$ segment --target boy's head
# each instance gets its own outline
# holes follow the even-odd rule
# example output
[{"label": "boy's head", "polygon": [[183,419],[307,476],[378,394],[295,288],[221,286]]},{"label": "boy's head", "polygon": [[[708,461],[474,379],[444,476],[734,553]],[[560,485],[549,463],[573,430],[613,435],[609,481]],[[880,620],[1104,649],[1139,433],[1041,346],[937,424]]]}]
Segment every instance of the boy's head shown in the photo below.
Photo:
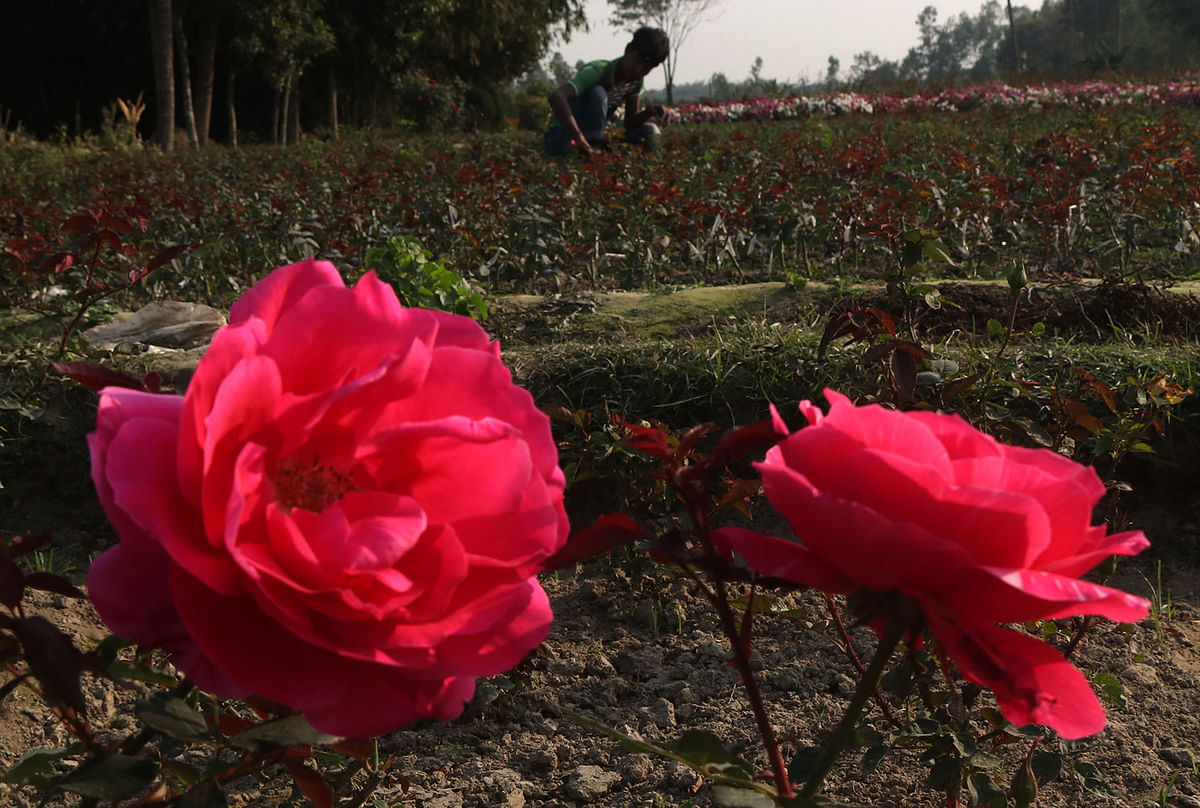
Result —
[{"label": "boy's head", "polygon": [[626,54],[636,53],[644,67],[643,75],[649,72],[666,60],[669,50],[669,40],[665,32],[661,29],[649,27],[642,27],[635,32],[631,41],[626,49]]}]

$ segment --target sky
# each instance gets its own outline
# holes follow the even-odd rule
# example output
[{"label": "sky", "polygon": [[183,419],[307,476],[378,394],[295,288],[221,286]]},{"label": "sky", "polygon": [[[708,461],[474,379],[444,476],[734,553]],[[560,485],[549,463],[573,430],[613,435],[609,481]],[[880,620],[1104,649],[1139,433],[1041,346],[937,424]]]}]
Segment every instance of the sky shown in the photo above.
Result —
[{"label": "sky", "polygon": [[[929,4],[937,8],[939,24],[963,12],[977,16],[985,0],[723,0],[682,44],[675,76],[675,84],[709,79],[714,72],[723,72],[732,83],[746,79],[757,56],[763,57],[762,78],[791,83],[824,79],[829,55],[839,58],[844,78],[856,54],[868,50],[887,60],[900,60],[918,41],[917,15]],[[578,60],[611,59],[621,55],[631,35],[608,25],[609,11],[607,0],[586,0],[586,12],[591,31],[573,34],[569,42],[552,45],[550,52],[561,51],[571,66]],[[662,89],[665,85],[664,69],[658,68],[646,78],[646,89]]]}]

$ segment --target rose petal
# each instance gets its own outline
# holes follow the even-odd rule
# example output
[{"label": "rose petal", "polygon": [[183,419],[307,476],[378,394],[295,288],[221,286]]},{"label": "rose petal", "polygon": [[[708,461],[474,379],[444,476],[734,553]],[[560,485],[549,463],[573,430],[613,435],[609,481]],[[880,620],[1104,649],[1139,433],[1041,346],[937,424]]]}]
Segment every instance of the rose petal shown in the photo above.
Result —
[{"label": "rose petal", "polygon": [[1036,638],[988,624],[965,624],[953,619],[945,619],[935,607],[927,611],[932,630],[966,678],[993,690],[1004,717],[1018,726],[1037,723],[1049,727],[1066,739],[1076,739],[1096,734],[1104,728],[1106,721],[1105,713],[1085,677],[1052,647]]}]

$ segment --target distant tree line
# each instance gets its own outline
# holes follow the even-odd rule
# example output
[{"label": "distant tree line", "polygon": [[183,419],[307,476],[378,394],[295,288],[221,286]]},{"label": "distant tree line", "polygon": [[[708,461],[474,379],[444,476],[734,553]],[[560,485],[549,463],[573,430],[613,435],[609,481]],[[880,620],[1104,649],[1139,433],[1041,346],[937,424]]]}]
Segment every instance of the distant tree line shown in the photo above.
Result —
[{"label": "distant tree line", "polygon": [[286,141],[296,138],[302,121],[336,130],[340,122],[361,125],[377,122],[394,102],[397,78],[412,72],[435,88],[451,83],[482,96],[508,85],[537,65],[555,37],[585,25],[582,0],[150,0],[143,4],[106,0],[22,0],[4,4],[0,34],[0,118],[40,136],[96,130],[120,99],[131,101],[144,92],[155,141],[170,148],[179,132],[190,142],[236,139],[239,127],[259,138]]},{"label": "distant tree line", "polygon": [[1200,68],[1200,0],[1046,0],[1037,10],[997,0],[987,0],[976,15],[965,13],[941,21],[934,5],[927,6],[915,18],[919,39],[902,60],[889,61],[869,51],[857,53],[848,67],[831,55],[824,75],[790,82],[763,78],[761,57],[751,66],[745,80],[732,80],[723,73],[714,73],[709,80],[675,85],[675,100],[711,99],[715,101],[827,89],[873,90],[953,86],[997,80],[1030,81],[1088,78],[1101,75],[1150,76]]}]

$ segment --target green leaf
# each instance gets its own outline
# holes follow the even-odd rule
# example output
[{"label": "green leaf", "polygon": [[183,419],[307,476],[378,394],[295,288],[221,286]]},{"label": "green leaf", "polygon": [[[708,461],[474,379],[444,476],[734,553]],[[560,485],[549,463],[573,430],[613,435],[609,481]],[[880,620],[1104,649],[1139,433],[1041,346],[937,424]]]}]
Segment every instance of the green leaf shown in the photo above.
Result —
[{"label": "green leaf", "polygon": [[788,764],[787,773],[790,780],[795,783],[803,783],[809,779],[817,764],[823,751],[821,747],[815,746],[798,747]]},{"label": "green leaf", "polygon": [[956,757],[944,756],[936,759],[925,782],[927,787],[937,790],[942,790],[950,783],[960,770],[960,762]]},{"label": "green leaf", "polygon": [[244,749],[255,750],[264,744],[287,748],[300,745],[328,744],[339,739],[337,737],[320,732],[313,728],[302,715],[290,715],[254,726],[234,736],[230,740],[234,745]]},{"label": "green leaf", "polygon": [[1063,762],[1062,758],[1057,752],[1039,751],[1034,754],[1031,762],[1032,770],[1037,780],[1039,786],[1052,782],[1060,776]]},{"label": "green leaf", "polygon": [[859,765],[860,770],[864,775],[868,775],[872,774],[886,755],[888,748],[885,746],[877,746],[869,749],[864,753]]},{"label": "green leaf", "polygon": [[950,256],[948,249],[940,240],[933,238],[922,241],[922,248],[926,257],[935,262],[948,264],[953,266],[954,262]]},{"label": "green leaf", "polygon": [[719,808],[773,808],[775,802],[771,797],[754,790],[719,784],[712,787],[712,803]]},{"label": "green leaf", "polygon": [[971,806],[988,806],[988,808],[1004,808],[1007,804],[1007,797],[1005,791],[986,773],[978,772],[969,776],[967,784]]},{"label": "green leaf", "polygon": [[755,770],[752,764],[731,753],[721,740],[714,734],[705,730],[686,730],[675,747],[675,751],[684,759],[703,769],[718,771],[728,776],[739,779],[743,777],[748,780],[753,776]]},{"label": "green leaf", "polygon": [[153,761],[114,753],[106,757],[88,761],[58,781],[62,789],[85,796],[101,800],[114,801],[130,798],[141,792],[153,782],[158,773],[158,766]]},{"label": "green leaf", "polygon": [[1032,770],[1030,761],[1022,761],[1016,772],[1010,785],[1010,794],[1016,804],[1017,808],[1028,808],[1035,803],[1038,793],[1038,785],[1037,780]]},{"label": "green leaf", "polygon": [[1007,328],[998,320],[994,318],[989,318],[986,325],[989,334],[995,337],[1003,337],[1007,332]]},{"label": "green leaf", "polygon": [[1084,761],[1075,761],[1073,765],[1074,774],[1085,790],[1101,796],[1119,799],[1122,795],[1111,787],[1101,776],[1099,771],[1095,765]]},{"label": "green leaf", "polygon": [[206,739],[211,735],[203,716],[181,699],[165,693],[160,693],[147,700],[139,701],[135,708],[136,713],[141,721],[149,727],[179,741],[190,742]]},{"label": "green leaf", "polygon": [[1093,682],[1099,686],[1106,698],[1123,711],[1128,711],[1129,707],[1123,685],[1117,677],[1110,673],[1100,672],[1092,676]]},{"label": "green leaf", "polygon": [[85,747],[83,743],[75,743],[65,748],[59,749],[43,749],[26,751],[14,766],[5,773],[3,777],[4,781],[16,785],[30,784],[41,775],[52,773],[54,762],[61,759],[84,751]]}]

